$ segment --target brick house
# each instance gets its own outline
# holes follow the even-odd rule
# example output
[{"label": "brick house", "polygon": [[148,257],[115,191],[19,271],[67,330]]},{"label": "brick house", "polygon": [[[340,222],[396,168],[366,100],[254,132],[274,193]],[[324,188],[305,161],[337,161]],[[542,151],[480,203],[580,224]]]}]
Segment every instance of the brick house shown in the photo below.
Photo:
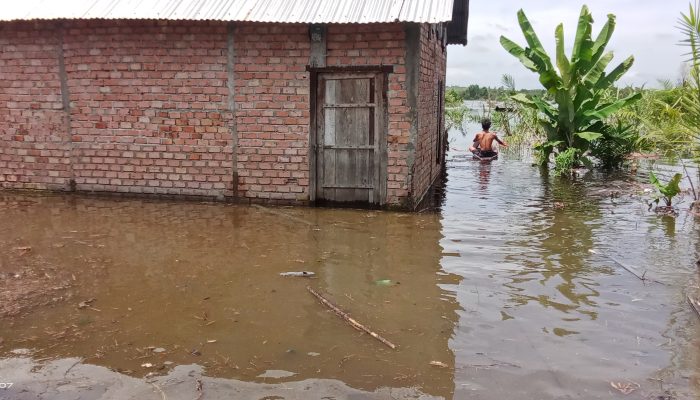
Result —
[{"label": "brick house", "polygon": [[443,162],[444,135],[443,106],[447,44],[466,44],[468,0],[187,0],[94,0],[79,2],[25,0],[0,10],[0,188],[35,189],[216,197],[235,201],[303,204],[352,202],[378,206],[415,208],[438,176]]}]

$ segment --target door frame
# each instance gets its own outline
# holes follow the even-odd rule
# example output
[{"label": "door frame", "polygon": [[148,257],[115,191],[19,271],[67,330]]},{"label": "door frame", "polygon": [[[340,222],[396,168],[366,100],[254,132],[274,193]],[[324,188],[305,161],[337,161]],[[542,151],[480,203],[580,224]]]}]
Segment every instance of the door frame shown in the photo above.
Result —
[{"label": "door frame", "polygon": [[309,199],[311,203],[317,204],[317,142],[318,136],[317,113],[319,108],[318,91],[319,75],[326,73],[356,73],[361,74],[374,73],[382,75],[381,98],[375,101],[381,102],[382,112],[375,116],[379,130],[375,133],[378,137],[379,148],[377,160],[379,164],[379,200],[375,206],[385,206],[387,196],[387,177],[388,155],[387,147],[388,129],[388,100],[387,95],[389,74],[393,72],[393,66],[379,65],[364,65],[360,66],[345,66],[315,67],[307,66],[310,76],[309,80],[310,86],[310,98],[309,119],[310,117],[308,150],[309,170]]}]

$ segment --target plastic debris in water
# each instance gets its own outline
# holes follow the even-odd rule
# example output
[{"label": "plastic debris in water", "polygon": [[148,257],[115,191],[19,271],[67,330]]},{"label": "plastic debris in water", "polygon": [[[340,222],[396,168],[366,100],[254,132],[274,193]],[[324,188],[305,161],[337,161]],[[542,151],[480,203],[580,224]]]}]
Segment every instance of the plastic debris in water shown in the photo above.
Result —
[{"label": "plastic debris in water", "polygon": [[280,276],[291,277],[310,277],[315,276],[315,273],[310,271],[293,271],[291,272],[286,272],[280,273]]}]

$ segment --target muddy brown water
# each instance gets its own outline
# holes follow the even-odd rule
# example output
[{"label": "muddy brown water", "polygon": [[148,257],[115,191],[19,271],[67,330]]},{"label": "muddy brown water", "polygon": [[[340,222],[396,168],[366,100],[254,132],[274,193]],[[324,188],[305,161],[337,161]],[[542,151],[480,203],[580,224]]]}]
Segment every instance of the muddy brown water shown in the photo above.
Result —
[{"label": "muddy brown water", "polygon": [[[553,178],[524,162],[510,158],[483,164],[457,154],[448,161],[447,181],[438,211],[414,213],[302,208],[281,208],[0,192],[0,288],[8,288],[9,282],[39,276],[49,292],[32,289],[38,300],[12,315],[0,318],[0,375],[17,380],[11,389],[0,389],[0,398],[62,398],[58,394],[79,393],[108,373],[123,380],[157,379],[164,393],[150,387],[115,397],[88,392],[81,398],[177,397],[177,391],[169,389],[179,368],[192,365],[205,380],[203,398],[220,398],[230,390],[251,389],[243,398],[357,398],[536,399],[621,398],[611,381],[637,388],[624,399],[692,399],[700,396],[698,319],[686,302],[686,294],[697,295],[698,223],[684,210],[675,218],[658,216],[648,211],[640,179],[626,175],[590,175],[571,182]],[[317,302],[305,287],[314,287],[358,320],[398,345],[396,351],[355,330]],[[39,393],[59,385],[43,370],[60,369],[62,391]],[[304,270],[316,273],[313,278],[285,277],[279,273]],[[192,372],[177,377],[195,390],[196,380]],[[75,373],[81,373],[81,385],[70,386]],[[618,262],[648,279],[641,282]]]}]

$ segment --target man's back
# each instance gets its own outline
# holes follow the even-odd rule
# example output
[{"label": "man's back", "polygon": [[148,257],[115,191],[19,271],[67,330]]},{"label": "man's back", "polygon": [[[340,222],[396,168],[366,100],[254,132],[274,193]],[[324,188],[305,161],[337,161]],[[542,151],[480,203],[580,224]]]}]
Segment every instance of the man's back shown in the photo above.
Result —
[{"label": "man's back", "polygon": [[492,145],[494,140],[506,147],[508,146],[505,143],[499,139],[495,133],[489,131],[490,125],[491,127],[491,122],[489,118],[484,118],[481,123],[483,131],[476,134],[473,140],[473,143],[469,150],[475,154],[486,155],[492,153],[495,155]]},{"label": "man's back", "polygon": [[479,148],[483,151],[493,151],[493,141],[495,140],[499,142],[500,144],[500,141],[495,133],[488,131],[481,133],[480,142],[479,140],[480,145]]}]

